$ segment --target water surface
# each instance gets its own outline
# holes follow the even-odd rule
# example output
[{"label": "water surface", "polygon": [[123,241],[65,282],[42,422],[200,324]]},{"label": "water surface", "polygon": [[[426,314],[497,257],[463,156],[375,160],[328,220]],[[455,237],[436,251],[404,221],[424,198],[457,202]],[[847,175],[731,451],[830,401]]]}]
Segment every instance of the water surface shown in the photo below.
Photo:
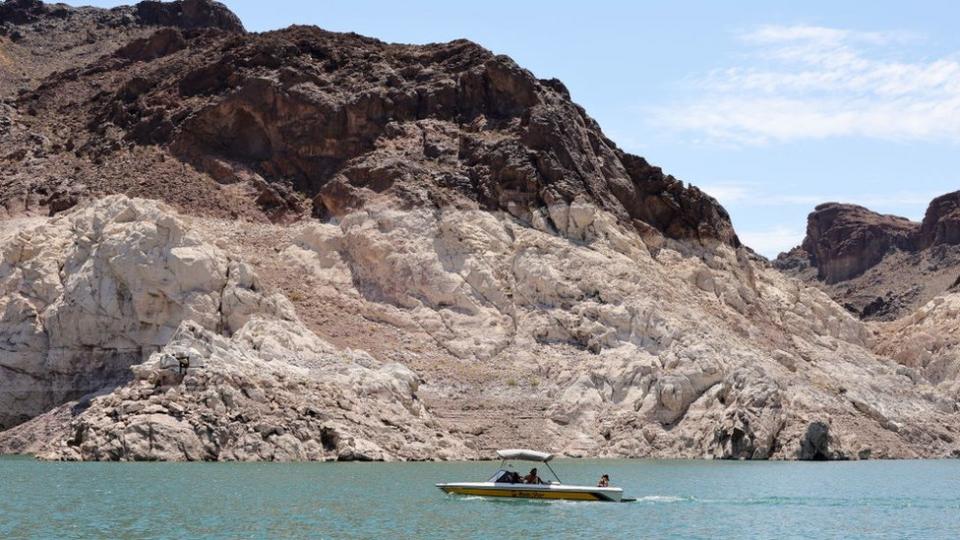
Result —
[{"label": "water surface", "polygon": [[45,463],[23,458],[0,458],[0,538],[491,538],[960,538],[960,461],[839,462],[823,463],[590,460],[556,460],[554,467],[566,483],[593,483],[604,471],[637,503],[495,500],[447,495],[434,488],[435,482],[485,479],[499,463],[329,463],[303,464],[237,463]]}]

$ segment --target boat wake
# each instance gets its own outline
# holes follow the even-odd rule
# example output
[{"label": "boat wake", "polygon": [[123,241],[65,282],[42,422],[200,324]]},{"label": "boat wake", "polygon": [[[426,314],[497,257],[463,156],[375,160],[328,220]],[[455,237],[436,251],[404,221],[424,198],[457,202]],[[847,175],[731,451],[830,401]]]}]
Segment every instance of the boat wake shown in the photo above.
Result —
[{"label": "boat wake", "polygon": [[695,499],[689,497],[662,495],[650,495],[636,498],[636,502],[656,503],[666,503],[689,502]]}]

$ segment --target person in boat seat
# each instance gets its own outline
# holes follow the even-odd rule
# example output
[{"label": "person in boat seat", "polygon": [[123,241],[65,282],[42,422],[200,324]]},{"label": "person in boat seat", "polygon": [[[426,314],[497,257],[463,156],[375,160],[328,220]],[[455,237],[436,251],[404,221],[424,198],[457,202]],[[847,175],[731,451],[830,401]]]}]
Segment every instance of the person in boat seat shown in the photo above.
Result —
[{"label": "person in boat seat", "polygon": [[537,472],[537,468],[533,468],[528,475],[524,477],[523,481],[527,484],[544,484],[543,480],[538,476]]},{"label": "person in boat seat", "polygon": [[600,479],[597,485],[599,487],[609,487],[609,478],[608,474],[603,474]]}]

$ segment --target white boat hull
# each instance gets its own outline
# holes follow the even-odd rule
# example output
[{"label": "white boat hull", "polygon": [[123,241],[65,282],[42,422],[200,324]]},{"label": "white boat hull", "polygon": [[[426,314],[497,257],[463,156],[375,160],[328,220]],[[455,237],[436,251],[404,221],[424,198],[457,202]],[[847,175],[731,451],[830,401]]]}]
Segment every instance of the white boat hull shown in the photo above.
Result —
[{"label": "white boat hull", "polygon": [[621,501],[623,493],[621,488],[607,488],[558,484],[522,484],[483,482],[464,482],[460,483],[446,483],[436,484],[437,487],[447,493],[488,497],[560,500],[571,500],[617,502]]}]

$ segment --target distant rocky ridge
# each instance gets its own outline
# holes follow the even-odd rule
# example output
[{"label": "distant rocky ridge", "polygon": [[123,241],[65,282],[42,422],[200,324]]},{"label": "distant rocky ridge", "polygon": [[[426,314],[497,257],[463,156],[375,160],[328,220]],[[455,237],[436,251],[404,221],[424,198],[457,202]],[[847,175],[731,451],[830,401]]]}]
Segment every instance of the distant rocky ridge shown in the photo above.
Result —
[{"label": "distant rocky ridge", "polygon": [[243,32],[244,28],[239,19],[223,5],[218,2],[199,0],[180,0],[172,2],[164,2],[153,0],[142,1],[134,6],[123,6],[108,10],[84,8],[74,8],[65,4],[47,4],[39,0],[6,0],[0,7],[0,22],[6,30],[4,35],[13,33],[12,27],[41,23],[42,26],[31,28],[35,31],[47,29],[42,24],[55,20],[65,20],[80,16],[95,14],[96,23],[114,27],[131,25],[180,27],[184,29],[201,28],[218,28],[229,31]]},{"label": "distant rocky ridge", "polygon": [[[24,72],[2,79],[0,178],[0,394],[6,400],[0,453],[23,452],[64,460],[267,460],[462,459],[492,456],[496,447],[537,446],[570,456],[752,459],[850,459],[960,456],[956,359],[952,342],[935,337],[955,319],[949,293],[894,326],[862,322],[819,290],[782,273],[740,244],[723,208],[713,198],[618,149],[555,80],[540,80],[511,61],[467,41],[415,46],[304,27],[248,35],[221,5],[197,0],[105,10],[6,1],[0,59],[16,57]],[[934,224],[924,234],[946,247],[953,229]],[[911,336],[918,347],[902,348],[893,336]],[[936,211],[949,222],[950,205]]]},{"label": "distant rocky ridge", "polygon": [[862,207],[848,204],[828,203],[817,206],[808,219],[807,234],[801,246],[779,256],[774,264],[781,270],[822,287],[838,301],[863,318],[888,320],[905,314],[956,285],[960,277],[960,191],[935,198],[930,204],[921,224],[900,217],[879,214]]},{"label": "distant rocky ridge", "polygon": [[243,26],[237,17],[220,3],[207,0],[185,0],[172,2],[144,1],[132,6],[123,6],[107,10],[88,7],[74,7],[63,4],[47,4],[39,0],[6,0],[0,4],[0,67],[0,98],[7,99],[15,98],[18,92],[34,88],[45,77],[59,70],[70,70],[110,53],[134,39],[148,35],[162,26],[186,31],[207,28],[214,28],[229,32],[244,32]]}]

